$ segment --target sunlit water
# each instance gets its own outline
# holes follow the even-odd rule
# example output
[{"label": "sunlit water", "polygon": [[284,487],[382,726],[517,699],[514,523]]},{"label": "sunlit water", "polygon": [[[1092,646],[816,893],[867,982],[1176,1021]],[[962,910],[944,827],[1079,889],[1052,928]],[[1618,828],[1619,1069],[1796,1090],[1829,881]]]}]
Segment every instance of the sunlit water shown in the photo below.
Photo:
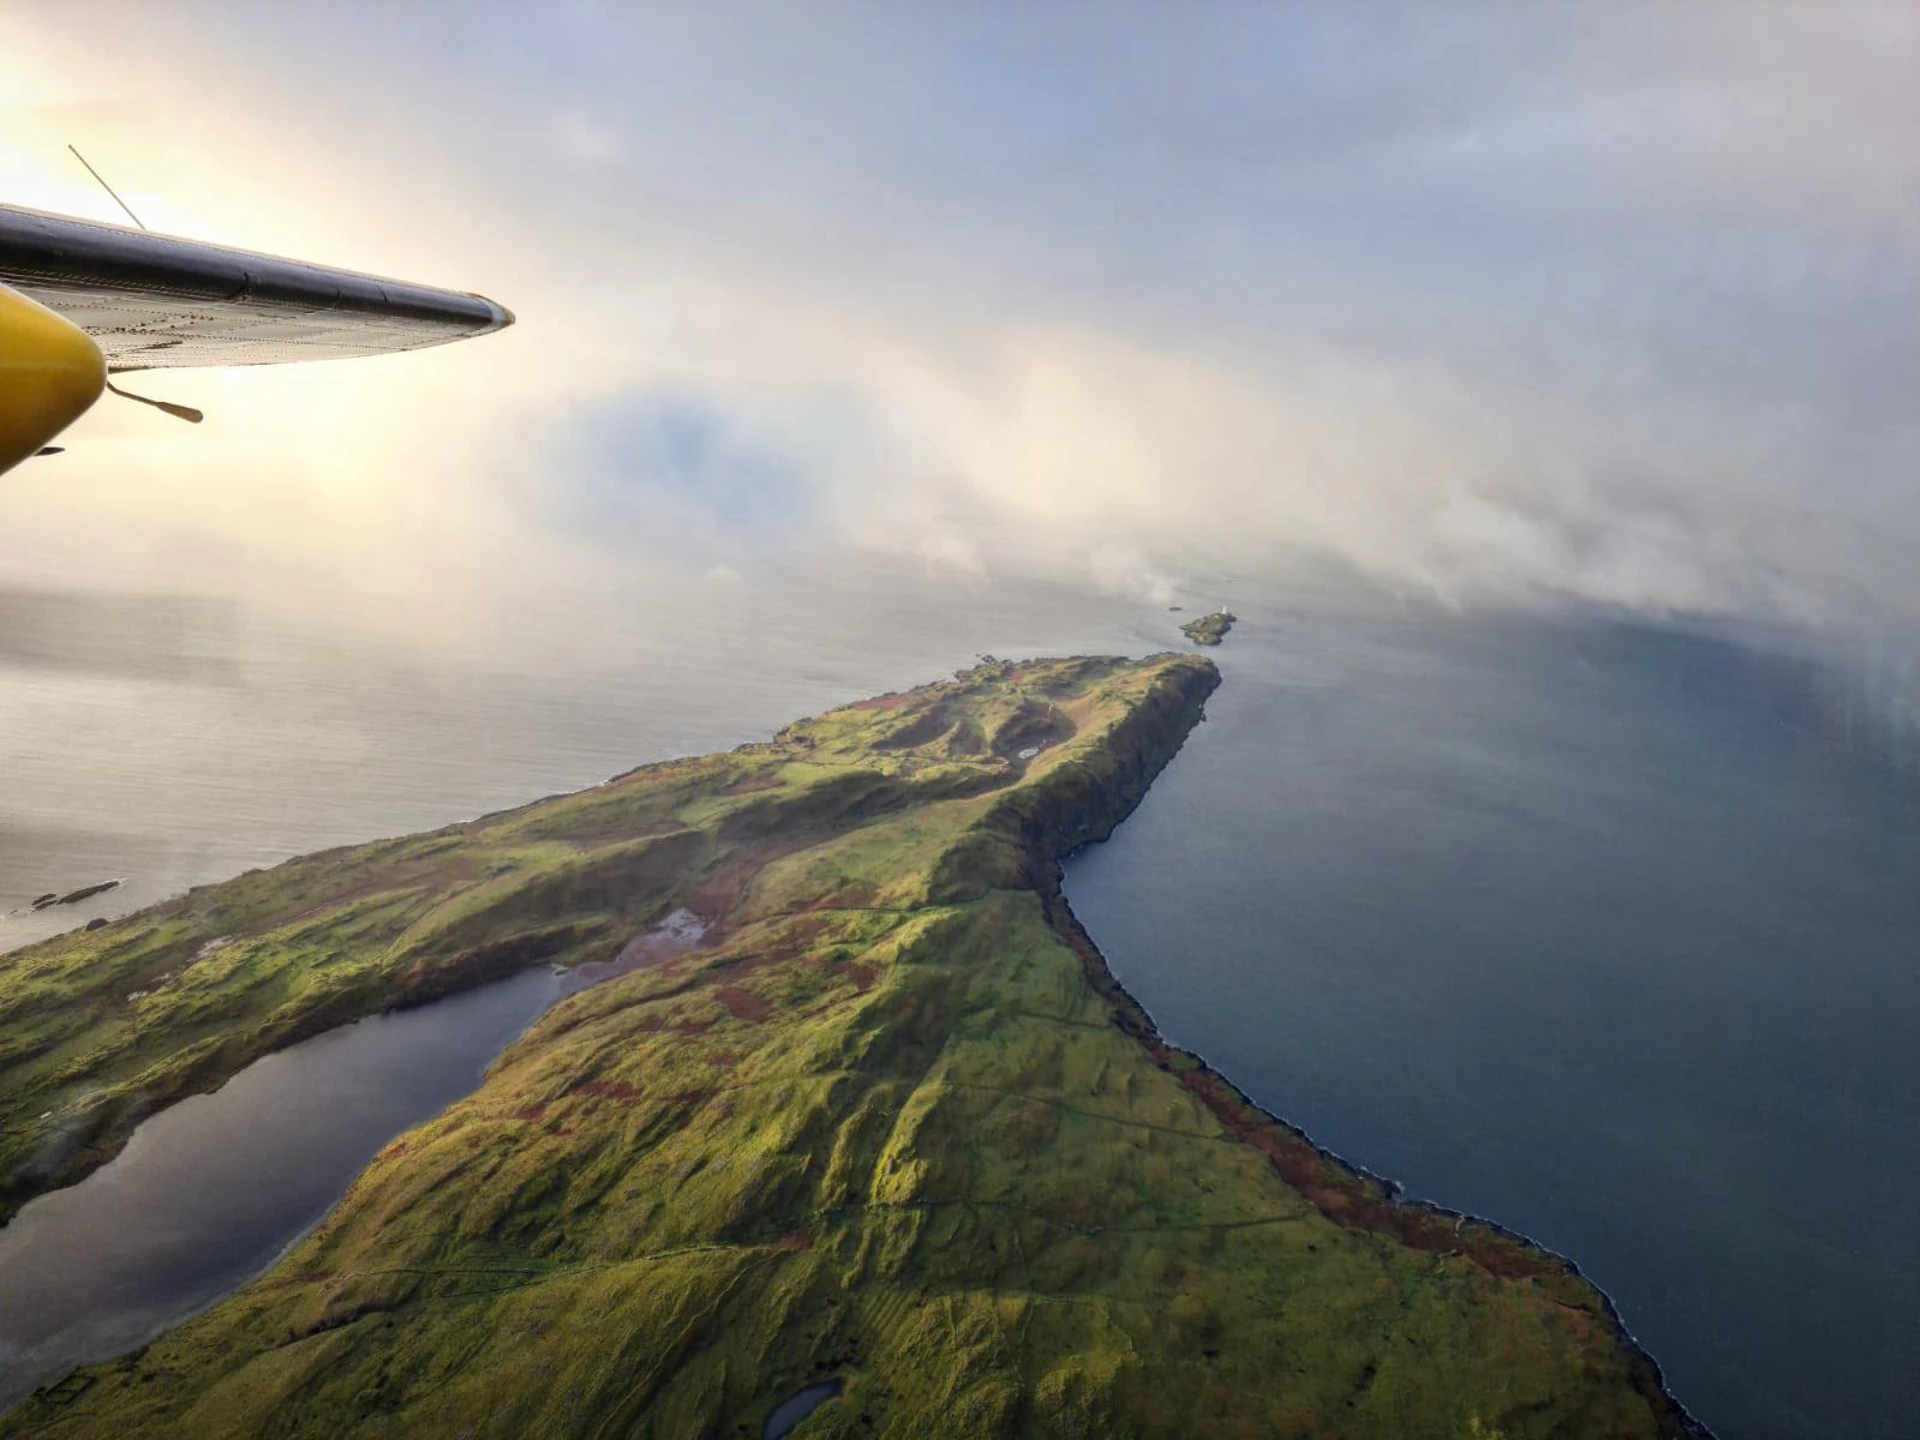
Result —
[{"label": "sunlit water", "polygon": [[[839,559],[793,572],[716,583],[693,578],[610,600],[606,611],[573,628],[482,636],[460,651],[419,653],[304,625],[208,607],[0,593],[0,948],[12,947],[297,853],[438,825],[599,781],[642,762],[760,740],[799,715],[942,676],[980,654],[1140,653],[1182,642],[1164,608],[1047,584],[994,583]],[[125,887],[77,906],[30,912],[34,897],[120,876]]]},{"label": "sunlit water", "polygon": [[[1503,620],[1217,580],[1166,601],[860,564],[708,585],[614,614],[580,644],[499,642],[427,659],[243,614],[33,602],[33,635],[0,651],[0,911],[113,875],[127,886],[75,908],[0,919],[0,945],[16,944],[304,850],[418,828],[591,783],[647,759],[728,747],[831,704],[937,677],[979,653],[1143,652],[1180,644],[1174,624],[1217,599],[1232,602],[1243,623],[1216,655],[1228,677],[1204,725],[1115,840],[1070,866],[1069,895],[1121,974],[1167,1029],[1322,1141],[1434,1200],[1494,1217],[1572,1255],[1611,1292],[1684,1401],[1730,1438],[1920,1432],[1913,1366],[1920,1230],[1902,1202],[1916,1176],[1920,999],[1920,821],[1905,713],[1908,689],[1838,684],[1809,663],[1696,635],[1589,620]],[[101,1353],[252,1274],[315,1218],[380,1142],[464,1092],[524,1018],[467,1026],[457,1008],[379,1020],[461,1032],[461,1045],[379,1082],[389,1113],[350,1134],[313,1122],[310,1145],[272,1161],[305,1185],[268,1235],[188,1242],[190,1283],[114,1300],[106,1269],[74,1258],[70,1290]],[[113,1263],[171,1274],[170,1227],[127,1223]],[[217,1133],[244,1171],[268,1121],[242,1118]],[[321,1063],[311,1093],[343,1083]]]}]

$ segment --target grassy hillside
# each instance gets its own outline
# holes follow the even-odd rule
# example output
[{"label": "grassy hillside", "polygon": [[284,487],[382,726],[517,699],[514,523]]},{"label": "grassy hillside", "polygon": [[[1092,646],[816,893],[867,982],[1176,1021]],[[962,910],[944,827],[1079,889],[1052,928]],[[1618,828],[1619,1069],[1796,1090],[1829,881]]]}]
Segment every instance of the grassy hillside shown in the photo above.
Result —
[{"label": "grassy hillside", "polygon": [[741,752],[649,768],[592,790],[423,837],[313,857],[6,961],[3,1097],[13,1195],[98,1162],[141,1111],[301,1032],[542,958],[606,961],[678,906],[713,922],[703,949],[619,976],[562,1002],[499,1059],[476,1094],[388,1145],[323,1225],[267,1277],[137,1354],[70,1380],[0,1420],[0,1436],[757,1436],[772,1407],[814,1381],[845,1381],[795,1435],[1654,1436],[1684,1433],[1648,1362],[1623,1343],[1599,1295],[1558,1262],[1488,1227],[1401,1205],[1251,1106],[1216,1074],[1159,1041],[1064,909],[1056,858],[1121,821],[1194,724],[1217,675],[1204,661],[1164,658],[986,665],[950,683],[833,712]]}]

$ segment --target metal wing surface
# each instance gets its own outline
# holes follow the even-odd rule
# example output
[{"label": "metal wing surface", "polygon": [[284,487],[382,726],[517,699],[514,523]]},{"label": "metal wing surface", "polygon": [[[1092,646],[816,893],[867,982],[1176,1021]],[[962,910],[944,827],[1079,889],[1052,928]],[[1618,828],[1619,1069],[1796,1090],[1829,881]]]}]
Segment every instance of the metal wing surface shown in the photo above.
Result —
[{"label": "metal wing surface", "polygon": [[514,322],[511,312],[484,297],[15,207],[0,206],[0,282],[61,314],[95,338],[111,372],[180,367],[257,365],[382,354],[430,347],[498,330]]}]

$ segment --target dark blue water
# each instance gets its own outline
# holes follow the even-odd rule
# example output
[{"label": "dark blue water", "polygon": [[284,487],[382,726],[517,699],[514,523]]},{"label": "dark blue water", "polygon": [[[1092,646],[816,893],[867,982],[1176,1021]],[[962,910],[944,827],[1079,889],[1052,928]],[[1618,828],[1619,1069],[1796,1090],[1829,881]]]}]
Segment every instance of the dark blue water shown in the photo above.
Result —
[{"label": "dark blue water", "polygon": [[1203,725],[1114,840],[1069,864],[1068,896],[1122,979],[1175,1041],[1203,1053],[1259,1100],[1333,1149],[1440,1203],[1493,1217],[1574,1258],[1614,1299],[1681,1399],[1728,1440],[1920,1436],[1920,792],[1895,724],[1885,745],[1815,667],[1694,634],[1602,622],[1487,621],[1383,611],[1329,618],[1236,603],[1245,620],[1218,655],[1226,678]]}]

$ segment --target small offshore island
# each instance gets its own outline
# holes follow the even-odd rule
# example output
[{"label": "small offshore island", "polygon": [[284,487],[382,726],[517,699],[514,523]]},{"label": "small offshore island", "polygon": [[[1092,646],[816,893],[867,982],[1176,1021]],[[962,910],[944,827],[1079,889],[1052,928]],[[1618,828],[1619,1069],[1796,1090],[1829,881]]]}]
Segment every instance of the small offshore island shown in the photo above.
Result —
[{"label": "small offshore island", "polygon": [[1181,632],[1197,645],[1218,646],[1239,617],[1223,609],[1186,622],[1180,626]]},{"label": "small offshore island", "polygon": [[[144,1115],[300,1038],[388,1007],[424,1002],[533,964],[605,965],[613,976],[558,1003],[496,1061],[476,1093],[389,1144],[318,1227],[263,1277],[139,1351],[43,1389],[0,1421],[2,1436],[763,1436],[795,1417],[799,1436],[1683,1436],[1697,1433],[1597,1292],[1568,1264],[1491,1225],[1408,1204],[1254,1106],[1218,1073],[1166,1043],[1115,980],[1060,896],[1058,859],[1119,825],[1194,727],[1219,674],[1196,656],[984,663],[952,680],[796,722],[768,743],[646,767],[594,788],[436,832],[304,857],[0,959],[0,1215],[105,1163]],[[666,921],[687,944],[648,950]]]}]

